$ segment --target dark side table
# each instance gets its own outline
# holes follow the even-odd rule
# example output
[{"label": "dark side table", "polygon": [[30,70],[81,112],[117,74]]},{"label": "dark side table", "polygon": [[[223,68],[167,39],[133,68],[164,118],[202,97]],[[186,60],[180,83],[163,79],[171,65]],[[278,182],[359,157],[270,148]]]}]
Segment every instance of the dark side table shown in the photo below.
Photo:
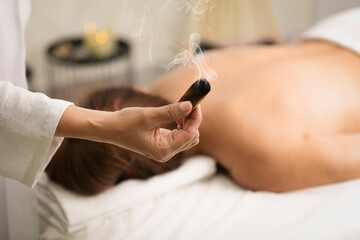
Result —
[{"label": "dark side table", "polygon": [[46,66],[49,85],[48,94],[52,97],[59,98],[79,103],[86,95],[97,89],[125,85],[129,86],[133,85],[131,74],[130,44],[123,40],[116,40],[114,50],[105,57],[99,57],[90,52],[84,45],[82,38],[67,38],[52,43],[46,50]]}]

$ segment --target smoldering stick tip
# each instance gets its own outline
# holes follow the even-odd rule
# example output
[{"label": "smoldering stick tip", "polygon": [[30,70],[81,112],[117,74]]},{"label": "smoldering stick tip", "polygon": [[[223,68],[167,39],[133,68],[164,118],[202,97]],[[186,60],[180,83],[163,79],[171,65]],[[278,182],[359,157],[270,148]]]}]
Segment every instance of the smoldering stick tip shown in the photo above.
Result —
[{"label": "smoldering stick tip", "polygon": [[206,79],[202,78],[196,80],[184,94],[179,101],[189,101],[191,102],[193,106],[193,111],[196,107],[206,95],[210,92],[211,88],[210,84]]},{"label": "smoldering stick tip", "polygon": [[211,88],[211,86],[209,82],[210,81],[206,81],[208,80],[204,78],[199,78],[201,79],[197,80],[198,85],[199,89],[202,89],[200,90],[207,93],[210,92]]}]

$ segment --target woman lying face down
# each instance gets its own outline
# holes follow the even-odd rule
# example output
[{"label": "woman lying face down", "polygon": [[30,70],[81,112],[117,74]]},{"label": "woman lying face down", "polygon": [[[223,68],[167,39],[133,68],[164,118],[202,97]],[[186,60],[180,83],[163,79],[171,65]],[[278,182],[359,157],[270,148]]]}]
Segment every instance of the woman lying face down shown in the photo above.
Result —
[{"label": "woman lying face down", "polygon": [[[186,155],[199,153],[211,155],[224,167],[235,182],[250,189],[280,192],[353,179],[360,178],[360,59],[358,55],[346,49],[324,41],[311,41],[295,46],[280,45],[276,46],[246,47],[217,50],[206,54],[210,66],[218,72],[218,80],[211,82],[212,90],[202,103],[203,120],[200,129],[200,143]],[[165,164],[156,163],[127,151],[115,149],[111,146],[69,139],[64,142],[47,169],[50,178],[69,188],[85,194],[92,194],[100,192],[110,187],[117,182],[132,177],[145,178],[177,167],[183,158],[173,159]],[[170,102],[176,102],[197,77],[195,70],[183,68],[171,72],[160,79],[151,90],[152,94],[158,95]],[[114,101],[121,103],[121,107],[136,106],[140,103],[134,100],[130,101],[116,100],[117,96],[106,94],[105,110],[114,110]],[[87,106],[96,107],[91,96]],[[134,174],[140,170],[148,173],[142,176]],[[113,163],[100,160],[105,158],[114,159]],[[102,103],[95,102],[99,108],[103,108]],[[96,167],[90,167],[89,159]],[[131,176],[126,169],[129,164]],[[97,145],[100,150],[94,150]]]}]

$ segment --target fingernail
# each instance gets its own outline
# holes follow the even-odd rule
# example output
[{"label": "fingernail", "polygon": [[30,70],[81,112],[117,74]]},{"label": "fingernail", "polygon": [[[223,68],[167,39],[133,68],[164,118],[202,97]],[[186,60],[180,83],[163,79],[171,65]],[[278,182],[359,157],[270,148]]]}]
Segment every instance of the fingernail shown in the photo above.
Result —
[{"label": "fingernail", "polygon": [[190,110],[191,109],[191,105],[190,102],[181,102],[180,105],[180,109],[182,112],[186,112]]}]

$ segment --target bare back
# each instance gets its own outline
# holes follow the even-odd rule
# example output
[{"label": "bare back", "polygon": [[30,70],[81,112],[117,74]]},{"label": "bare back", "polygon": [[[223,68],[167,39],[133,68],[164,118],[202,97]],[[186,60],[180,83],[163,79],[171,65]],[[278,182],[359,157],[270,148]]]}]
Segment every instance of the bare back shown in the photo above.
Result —
[{"label": "bare back", "polygon": [[[203,120],[200,130],[201,136],[199,151],[214,156],[230,173],[238,183],[256,189],[261,181],[271,178],[273,182],[269,188],[276,185],[287,175],[294,177],[292,181],[279,188],[279,191],[333,182],[360,177],[360,171],[340,177],[326,169],[324,173],[319,174],[315,172],[310,180],[300,178],[318,162],[322,166],[326,154],[331,155],[330,161],[337,161],[337,154],[320,153],[320,145],[315,140],[311,144],[311,150],[304,151],[304,142],[310,139],[320,139],[335,135],[354,134],[360,133],[360,57],[350,51],[326,42],[309,42],[296,46],[254,47],[228,49],[210,52],[207,56],[209,65],[218,72],[218,79],[212,83],[212,90],[202,104]],[[178,100],[182,94],[196,79],[196,70],[180,69],[168,73],[154,85],[152,91],[173,102]],[[324,180],[324,175],[331,175],[328,180]],[[271,177],[265,174],[272,171]],[[281,176],[277,181],[276,173]],[[259,175],[254,179],[253,174]]]}]

